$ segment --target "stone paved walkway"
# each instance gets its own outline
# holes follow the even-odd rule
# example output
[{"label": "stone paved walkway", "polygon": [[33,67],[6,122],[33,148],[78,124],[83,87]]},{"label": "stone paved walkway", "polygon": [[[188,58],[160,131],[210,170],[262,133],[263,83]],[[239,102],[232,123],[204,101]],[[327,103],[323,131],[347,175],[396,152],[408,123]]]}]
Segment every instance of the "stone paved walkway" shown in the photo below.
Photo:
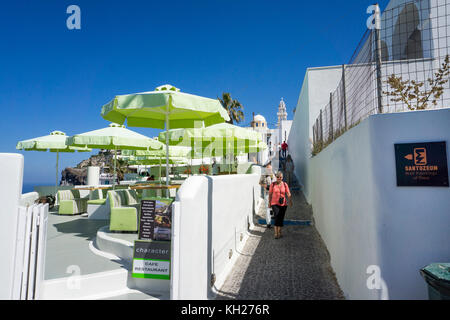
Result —
[{"label": "stone paved walkway", "polygon": [[[276,300],[309,300],[324,299],[328,300],[345,299],[338,284],[330,264],[328,251],[315,226],[285,226],[282,231],[283,237],[279,239],[274,239],[273,228],[268,229],[264,226],[255,223],[255,229],[251,231],[251,235],[245,246],[232,271],[219,291],[216,299],[221,300],[235,299],[242,300],[261,300],[265,299]],[[292,191],[294,207],[288,208],[285,219],[300,220],[313,220],[312,209],[307,203],[301,191]],[[255,221],[265,217],[262,207],[260,213],[255,217]]]}]

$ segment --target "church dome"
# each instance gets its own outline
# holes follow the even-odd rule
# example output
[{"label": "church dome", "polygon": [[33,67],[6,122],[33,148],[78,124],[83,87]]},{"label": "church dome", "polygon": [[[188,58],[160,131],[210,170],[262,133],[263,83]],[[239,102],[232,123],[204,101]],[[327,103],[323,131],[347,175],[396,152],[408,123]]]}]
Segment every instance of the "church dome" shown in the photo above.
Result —
[{"label": "church dome", "polygon": [[252,122],[252,127],[255,129],[260,130],[258,129],[263,129],[263,130],[267,129],[267,124],[266,120],[263,116],[258,114],[259,115],[254,116],[254,118]]},{"label": "church dome", "polygon": [[255,122],[262,122],[266,123],[266,118],[265,120],[264,116],[258,114],[258,115],[255,116],[254,119]]}]

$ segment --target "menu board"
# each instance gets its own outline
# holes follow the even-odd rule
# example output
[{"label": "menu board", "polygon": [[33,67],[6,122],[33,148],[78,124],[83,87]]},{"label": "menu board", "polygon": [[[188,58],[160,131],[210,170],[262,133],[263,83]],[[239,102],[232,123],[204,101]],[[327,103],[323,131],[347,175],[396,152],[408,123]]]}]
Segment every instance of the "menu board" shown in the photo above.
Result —
[{"label": "menu board", "polygon": [[172,208],[172,199],[168,198],[161,198],[155,197],[153,198],[146,198],[141,201],[141,206],[139,230],[139,240],[171,241]]},{"label": "menu board", "polygon": [[154,226],[155,216],[156,200],[141,200],[141,209],[139,223],[139,235],[138,240],[152,240],[154,236]]}]

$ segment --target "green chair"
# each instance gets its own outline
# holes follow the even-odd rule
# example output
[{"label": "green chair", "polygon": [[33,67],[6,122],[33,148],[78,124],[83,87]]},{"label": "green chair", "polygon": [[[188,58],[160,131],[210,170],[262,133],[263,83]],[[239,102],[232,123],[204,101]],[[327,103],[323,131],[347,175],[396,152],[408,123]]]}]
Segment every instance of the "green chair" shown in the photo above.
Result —
[{"label": "green chair", "polygon": [[88,197],[81,198],[79,190],[74,189],[70,190],[59,190],[57,193],[59,204],[59,209],[58,213],[62,215],[72,215],[79,214],[87,212],[87,205]]},{"label": "green chair", "polygon": [[123,190],[118,190],[108,191],[108,195],[110,206],[110,231],[133,232],[138,232],[138,214],[140,209],[140,205],[136,191],[132,190],[125,189]]},{"label": "green chair", "polygon": [[104,205],[106,202],[107,195],[108,189],[95,189],[90,192],[89,200],[87,202],[89,206],[89,204],[98,205]]},{"label": "green chair", "polygon": [[90,192],[89,200],[87,202],[87,211],[89,219],[102,220],[108,220],[110,214],[109,203],[107,203],[107,195],[108,189],[95,189]]}]

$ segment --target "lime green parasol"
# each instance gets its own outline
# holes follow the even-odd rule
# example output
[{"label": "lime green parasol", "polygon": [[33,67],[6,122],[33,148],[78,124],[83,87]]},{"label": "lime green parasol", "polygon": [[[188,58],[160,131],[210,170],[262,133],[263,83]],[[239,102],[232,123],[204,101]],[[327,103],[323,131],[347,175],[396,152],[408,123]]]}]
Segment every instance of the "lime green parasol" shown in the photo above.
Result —
[{"label": "lime green parasol", "polygon": [[115,150],[113,189],[115,185],[117,150],[151,150],[160,149],[164,146],[161,142],[147,137],[143,135],[130,130],[119,124],[112,123],[108,127],[80,134],[77,134],[67,138],[67,144],[74,146],[82,146],[91,148]]},{"label": "lime green parasol", "polygon": [[59,153],[62,152],[72,152],[72,153],[76,151],[81,152],[91,152],[92,150],[88,148],[84,147],[79,147],[71,146],[67,145],[66,140],[67,137],[65,133],[61,131],[54,131],[49,134],[50,135],[30,139],[17,142],[16,149],[20,150],[31,151],[42,151],[44,152],[48,151],[52,152],[56,152],[56,173],[55,196],[58,183],[58,175]]},{"label": "lime green parasol", "polygon": [[184,145],[199,146],[202,150],[202,154],[209,157],[214,156],[218,156],[222,157],[226,156],[257,152],[262,149],[265,145],[259,145],[262,141],[262,134],[248,128],[241,127],[226,123],[221,123],[204,128],[196,128],[174,129],[159,133],[159,140],[165,140],[168,135],[169,144],[174,145]]},{"label": "lime green parasol", "polygon": [[[104,119],[122,124],[127,120],[128,127],[143,127],[164,129],[168,130],[171,128],[195,128],[200,120],[202,127],[224,122],[230,120],[228,113],[217,99],[212,99],[180,92],[180,90],[170,85],[165,85],[157,88],[153,91],[126,95],[119,95],[102,107],[101,115]],[[169,184],[168,166],[169,150],[169,142],[166,138],[166,185]]]}]

